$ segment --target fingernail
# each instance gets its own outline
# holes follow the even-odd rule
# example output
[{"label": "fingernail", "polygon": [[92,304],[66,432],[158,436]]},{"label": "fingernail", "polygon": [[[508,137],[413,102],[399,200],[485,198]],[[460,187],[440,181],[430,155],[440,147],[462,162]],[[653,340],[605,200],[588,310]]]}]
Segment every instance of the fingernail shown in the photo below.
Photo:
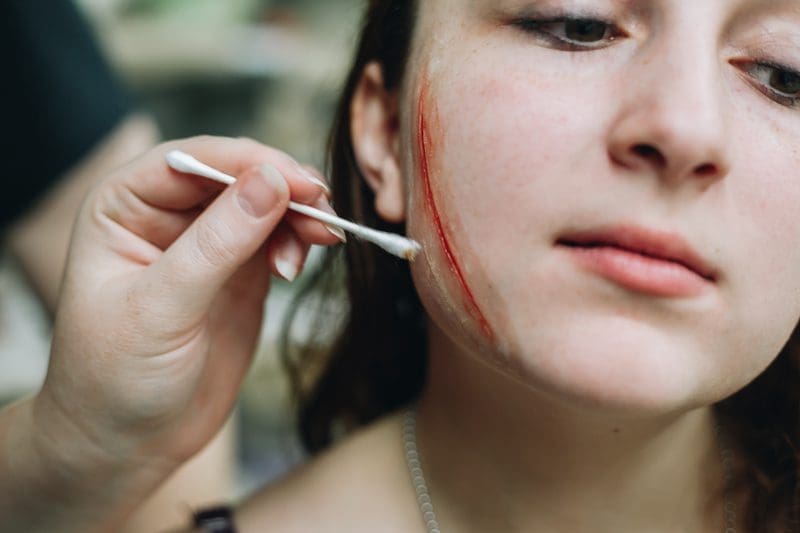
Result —
[{"label": "fingernail", "polygon": [[[330,225],[324,224],[325,228],[333,235],[343,243],[347,243],[347,238],[345,232],[340,228]],[[337,215],[337,214],[327,199],[323,198],[319,198],[314,205],[317,208],[325,212],[329,213],[333,215]]]},{"label": "fingernail", "polygon": [[318,178],[308,171],[301,167],[300,166],[300,170],[303,176],[310,182],[322,188],[326,193],[330,193],[330,189],[327,184]]},{"label": "fingernail", "polygon": [[333,227],[325,224],[326,229],[332,234],[338,238],[342,243],[346,243],[347,241],[346,235],[344,231],[339,228]]},{"label": "fingernail", "polygon": [[302,267],[304,252],[303,247],[296,238],[289,238],[283,241],[276,247],[275,262],[275,268],[278,274],[284,279],[289,282],[294,281]]},{"label": "fingernail", "polygon": [[279,257],[275,259],[275,267],[278,272],[286,281],[291,282],[295,280],[298,274],[298,267],[291,261]]},{"label": "fingernail", "polygon": [[243,182],[238,190],[237,199],[240,206],[246,213],[256,218],[261,218],[267,215],[275,206],[279,199],[279,190],[286,187],[285,180],[278,170],[270,165],[265,165],[259,168],[259,172],[248,173],[240,178]]},{"label": "fingernail", "polygon": [[324,190],[326,194],[330,192],[329,186],[323,181],[318,178],[304,167],[296,160],[292,157],[291,159],[299,173],[306,179],[310,182],[318,186]]}]

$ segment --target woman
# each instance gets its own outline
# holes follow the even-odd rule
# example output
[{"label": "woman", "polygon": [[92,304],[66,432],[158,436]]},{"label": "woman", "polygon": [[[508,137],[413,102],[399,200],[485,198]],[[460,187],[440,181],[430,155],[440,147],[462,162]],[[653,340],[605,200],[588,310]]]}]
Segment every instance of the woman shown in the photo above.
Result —
[{"label": "woman", "polygon": [[[800,315],[800,227],[792,222],[800,202],[797,178],[800,78],[791,67],[799,56],[797,2],[738,1],[440,0],[420,3],[374,0],[343,100],[332,144],[335,199],[339,214],[392,229],[404,224],[425,254],[408,268],[353,240],[347,246],[350,317],[325,366],[309,356],[294,364],[301,395],[302,435],[312,451],[325,449],[342,430],[353,433],[280,482],[249,499],[235,515],[241,531],[760,531],[796,529],[797,370],[793,334]],[[16,427],[48,428],[47,435],[87,434],[93,454],[77,451],[69,472],[101,472],[107,480],[103,505],[83,506],[110,523],[129,506],[211,437],[230,408],[253,345],[266,264],[248,260],[266,238],[271,270],[293,278],[310,242],[333,243],[322,228],[296,220],[277,226],[288,199],[325,203],[292,163],[279,154],[239,141],[200,139],[160,148],[98,190],[86,206],[67,279],[50,376],[36,402],[18,407]],[[136,184],[136,195],[175,193],[188,183],[164,178],[156,161],[177,146],[233,174],[268,160],[288,182],[288,191],[272,170],[247,172],[196,221],[184,188],[156,207],[189,210],[162,218],[160,231],[132,216],[113,183]],[[117,321],[101,297],[90,315],[83,293],[112,285],[81,282],[89,245],[118,228],[96,222],[104,212],[142,239],[107,245],[127,260],[111,270],[126,273],[121,294],[132,303]],[[112,343],[92,342],[98,316],[115,324]],[[235,200],[252,184],[266,184],[259,193],[243,203]],[[132,348],[152,355],[144,362],[125,356]],[[208,198],[194,185],[193,200]]]},{"label": "woman", "polygon": [[[350,243],[347,256],[351,316],[326,369],[302,396],[302,433],[312,451],[327,447],[336,427],[357,428],[419,397],[417,446],[435,514],[442,531],[774,531],[797,526],[797,356],[791,336],[800,316],[800,227],[794,222],[800,197],[796,176],[800,89],[797,3],[643,1],[441,1],[429,2],[373,1],[331,143],[337,211],[374,224],[407,223],[408,233],[422,243],[426,255],[409,268],[424,314],[404,269],[366,246]],[[424,525],[404,456],[400,413],[383,418],[244,507],[238,521],[254,530],[272,524],[285,529],[422,531]],[[653,262],[642,255],[672,259]]]}]

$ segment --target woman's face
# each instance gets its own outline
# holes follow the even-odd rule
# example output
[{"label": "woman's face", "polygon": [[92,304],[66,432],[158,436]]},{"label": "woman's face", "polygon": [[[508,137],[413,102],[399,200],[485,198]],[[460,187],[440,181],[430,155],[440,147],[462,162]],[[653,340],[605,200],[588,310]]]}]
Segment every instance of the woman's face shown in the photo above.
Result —
[{"label": "woman's face", "polygon": [[[408,183],[408,232],[422,243],[426,253],[411,267],[419,291],[432,319],[456,348],[491,362],[530,385],[586,403],[636,410],[670,410],[710,404],[743,387],[771,362],[789,338],[800,314],[800,75],[800,1],[760,0],[442,0],[421,3],[408,74],[401,96],[401,146],[411,146],[399,163]],[[674,262],[646,260],[641,252],[675,257],[681,238],[705,266],[689,269]]]}]

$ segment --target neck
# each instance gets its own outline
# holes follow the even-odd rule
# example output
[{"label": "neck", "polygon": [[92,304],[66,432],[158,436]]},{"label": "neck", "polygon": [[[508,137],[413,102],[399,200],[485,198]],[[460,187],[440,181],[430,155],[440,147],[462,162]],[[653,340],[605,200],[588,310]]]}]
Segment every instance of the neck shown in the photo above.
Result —
[{"label": "neck", "polygon": [[419,405],[418,440],[422,463],[442,530],[473,531],[697,531],[722,530],[720,503],[709,496],[717,493],[722,474],[710,407],[657,418],[613,415],[594,409],[569,405],[502,375],[469,355],[459,353],[440,331],[432,328],[428,381]]}]

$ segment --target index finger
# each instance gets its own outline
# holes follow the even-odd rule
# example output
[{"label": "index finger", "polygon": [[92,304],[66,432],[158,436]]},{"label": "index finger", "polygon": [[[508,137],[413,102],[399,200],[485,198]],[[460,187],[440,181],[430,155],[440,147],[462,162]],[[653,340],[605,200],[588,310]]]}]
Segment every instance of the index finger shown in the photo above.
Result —
[{"label": "index finger", "polygon": [[277,168],[287,181],[291,199],[304,203],[314,202],[324,191],[323,187],[310,178],[308,173],[286,153],[249,139],[205,136],[165,143],[155,148],[138,161],[136,171],[124,178],[126,186],[136,195],[149,205],[163,209],[176,210],[190,209],[206,203],[224,187],[202,177],[184,174],[171,169],[166,162],[166,154],[173,150],[180,150],[223,172],[236,176],[253,167],[269,164]]}]

